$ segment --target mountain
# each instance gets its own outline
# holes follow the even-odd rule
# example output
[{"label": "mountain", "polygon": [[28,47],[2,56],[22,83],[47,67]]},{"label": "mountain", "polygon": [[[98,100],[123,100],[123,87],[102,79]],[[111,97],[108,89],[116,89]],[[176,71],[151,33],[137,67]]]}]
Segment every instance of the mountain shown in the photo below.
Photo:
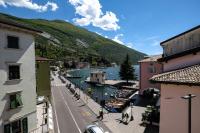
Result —
[{"label": "mountain", "polygon": [[20,18],[6,14],[0,13],[0,19],[3,19],[7,21],[11,21],[23,24],[38,29],[42,30],[44,33],[36,37],[36,54],[40,56],[58,60],[75,60],[88,61],[94,65],[100,61],[104,62],[115,62],[119,65],[125,58],[126,54],[129,54],[131,62],[134,64],[137,64],[137,61],[143,58],[146,54],[140,52],[133,49],[129,48],[114,41],[103,37],[93,32],[91,32],[83,28],[79,27],[67,22],[60,20],[54,20],[34,19],[30,19]]}]

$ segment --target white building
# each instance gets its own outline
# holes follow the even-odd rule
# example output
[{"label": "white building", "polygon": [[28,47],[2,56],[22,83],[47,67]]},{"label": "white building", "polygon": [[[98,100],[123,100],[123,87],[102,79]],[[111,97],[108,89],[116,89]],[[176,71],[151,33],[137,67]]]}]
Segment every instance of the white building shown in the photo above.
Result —
[{"label": "white building", "polygon": [[104,84],[106,79],[106,73],[102,71],[93,71],[95,72],[91,72],[90,77],[90,82]]},{"label": "white building", "polygon": [[34,43],[35,45],[34,37],[39,31],[28,27],[23,25],[5,21],[0,19],[0,133],[22,133],[20,132],[26,133],[31,131],[35,129],[37,121],[36,118],[36,87],[35,66],[35,52]]}]

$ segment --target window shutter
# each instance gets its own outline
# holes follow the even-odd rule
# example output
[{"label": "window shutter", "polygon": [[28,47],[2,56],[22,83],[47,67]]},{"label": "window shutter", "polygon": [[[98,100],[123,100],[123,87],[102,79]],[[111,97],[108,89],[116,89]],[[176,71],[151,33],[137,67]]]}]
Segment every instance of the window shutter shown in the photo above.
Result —
[{"label": "window shutter", "polygon": [[18,106],[22,106],[23,104],[21,98],[21,94],[19,93],[16,94],[16,99]]}]

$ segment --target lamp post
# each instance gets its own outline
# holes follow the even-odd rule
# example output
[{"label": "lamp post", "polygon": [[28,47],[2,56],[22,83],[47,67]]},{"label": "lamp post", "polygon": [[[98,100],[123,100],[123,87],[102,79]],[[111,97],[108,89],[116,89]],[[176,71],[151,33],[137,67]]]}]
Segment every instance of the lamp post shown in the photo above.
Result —
[{"label": "lamp post", "polygon": [[131,114],[130,121],[132,121],[134,119],[133,116],[132,112],[133,104],[134,103],[130,102],[131,110]]},{"label": "lamp post", "polygon": [[191,133],[191,104],[192,98],[197,97],[195,95],[189,94],[181,97],[181,98],[188,100],[188,133]]}]

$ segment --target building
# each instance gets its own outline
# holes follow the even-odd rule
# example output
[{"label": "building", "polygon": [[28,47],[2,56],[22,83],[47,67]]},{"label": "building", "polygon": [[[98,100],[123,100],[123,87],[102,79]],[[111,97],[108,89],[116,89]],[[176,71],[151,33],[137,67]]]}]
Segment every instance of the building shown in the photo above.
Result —
[{"label": "building", "polygon": [[159,61],[163,63],[163,69],[164,73],[153,76],[151,79],[154,82],[161,83],[161,98],[160,102],[161,106],[160,111],[160,133],[188,133],[189,125],[188,127],[189,122],[188,113],[189,113],[188,108],[188,101],[180,97],[190,94],[196,95],[196,97],[192,99],[192,105],[191,122],[192,128],[191,126],[192,133],[200,133],[200,127],[199,125],[200,119],[199,115],[200,111],[200,26],[197,27],[180,34],[165,41],[160,44],[163,48],[163,57]]},{"label": "building", "polygon": [[20,132],[27,133],[35,129],[36,127],[36,89],[35,66],[35,46],[34,48],[35,43],[34,36],[41,31],[34,29],[28,27],[24,25],[18,24],[11,21],[8,22],[0,19],[0,78],[0,133],[16,133]]},{"label": "building", "polygon": [[102,84],[104,84],[106,79],[106,73],[102,71],[93,71],[95,72],[91,72],[90,75],[90,82]]},{"label": "building", "polygon": [[87,62],[77,62],[76,65],[76,69],[90,68],[90,64]]},{"label": "building", "polygon": [[45,96],[46,98],[50,98],[51,94],[50,81],[50,70],[49,61],[51,61],[51,60],[46,58],[40,57],[36,57],[36,91],[38,96]]},{"label": "building", "polygon": [[148,80],[153,76],[158,74],[161,73],[163,68],[162,63],[158,62],[157,60],[163,56],[161,55],[152,55],[154,56],[149,56],[145,57],[145,59],[139,61],[140,69],[140,83],[139,94],[142,95],[144,90],[150,89],[151,88],[155,88],[160,90],[160,84],[158,83],[153,83]]}]

